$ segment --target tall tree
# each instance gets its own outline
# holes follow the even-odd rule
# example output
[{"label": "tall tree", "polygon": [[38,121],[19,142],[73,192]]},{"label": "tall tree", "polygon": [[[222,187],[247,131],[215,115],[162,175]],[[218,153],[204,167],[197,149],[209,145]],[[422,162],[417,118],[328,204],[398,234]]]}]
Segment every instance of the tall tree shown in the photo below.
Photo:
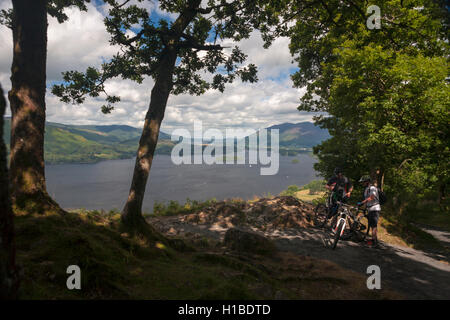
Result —
[{"label": "tall tree", "polygon": [[10,178],[12,198],[17,209],[25,212],[32,211],[42,213],[51,208],[59,209],[58,205],[51,199],[46,190],[44,155],[45,111],[46,73],[47,43],[47,14],[56,17],[60,23],[68,18],[63,11],[65,6],[75,5],[86,11],[84,0],[12,0],[13,6],[12,12],[2,11],[3,22],[12,28],[13,36],[13,59],[11,71],[12,88],[9,93],[9,98],[12,115],[11,130]]},{"label": "tall tree", "polygon": [[[221,44],[227,39],[238,41],[248,37],[255,26],[260,26],[262,10],[265,1],[236,1],[230,2],[209,0],[204,7],[201,0],[177,1],[159,1],[161,8],[171,13],[177,14],[177,18],[172,21],[168,19],[153,20],[147,11],[134,5],[127,6],[128,0],[121,4],[113,0],[106,0],[111,7],[104,22],[111,37],[111,44],[121,46],[121,50],[108,62],[103,64],[101,69],[88,68],[85,73],[71,71],[64,74],[65,84],[54,86],[52,92],[66,102],[82,103],[87,95],[95,97],[102,93],[106,95],[107,104],[101,108],[106,113],[112,110],[112,103],[120,101],[120,97],[107,95],[104,84],[107,79],[120,76],[124,79],[130,79],[141,83],[146,76],[152,77],[154,81],[149,104],[137,153],[133,177],[127,201],[122,213],[122,221],[126,226],[135,227],[144,223],[141,211],[146,186],[162,121],[170,94],[186,93],[199,95],[210,89],[224,90],[226,84],[239,77],[244,81],[257,81],[255,65],[241,66],[246,57],[237,46],[229,50]],[[206,71],[214,75],[210,79],[201,77],[200,71]]]},{"label": "tall tree", "polygon": [[[311,0],[288,5],[283,13],[284,23],[278,30],[291,38],[290,49],[299,65],[299,71],[292,76],[295,86],[307,88],[306,94],[301,98],[300,110],[324,112],[329,115],[316,117],[317,123],[328,129],[333,138],[314,148],[320,159],[315,168],[325,175],[330,175],[335,165],[342,165],[351,177],[356,178],[363,173],[371,173],[380,183],[384,179],[393,195],[410,193],[416,195],[431,188],[435,190],[449,184],[448,147],[448,103],[449,99],[448,78],[448,9],[443,1],[420,0],[402,1],[378,1],[381,29],[371,29],[366,26],[371,13],[368,1],[341,0],[321,1]],[[289,25],[285,22],[294,16],[296,22]]]},{"label": "tall tree", "polygon": [[17,297],[17,291],[19,283],[18,278],[18,274],[15,259],[14,231],[13,222],[13,215],[10,201],[8,177],[7,160],[6,147],[3,140],[3,119],[6,107],[6,103],[1,86],[0,87],[0,299],[13,299]]},{"label": "tall tree", "polygon": [[43,146],[44,142],[45,120],[46,63],[47,43],[47,13],[45,0],[30,1],[20,0],[13,0],[12,28],[13,32],[13,48],[14,52],[11,73],[12,90],[8,93],[12,115],[11,128],[11,139],[10,172],[13,197],[17,206],[25,210],[32,208],[26,205],[32,202],[54,204],[46,192]]}]

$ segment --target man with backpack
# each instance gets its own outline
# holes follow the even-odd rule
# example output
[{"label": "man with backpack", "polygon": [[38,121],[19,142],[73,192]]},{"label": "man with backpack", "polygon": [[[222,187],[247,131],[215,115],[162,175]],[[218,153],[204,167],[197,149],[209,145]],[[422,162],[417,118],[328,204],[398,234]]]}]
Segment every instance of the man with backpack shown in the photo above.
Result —
[{"label": "man with backpack", "polygon": [[366,205],[368,212],[368,231],[372,228],[372,241],[369,241],[368,244],[375,248],[378,247],[377,230],[377,226],[380,215],[381,207],[381,203],[384,203],[385,197],[381,190],[376,187],[377,186],[372,185],[370,176],[366,175],[362,176],[359,182],[363,184],[365,188],[364,193],[364,199],[362,202],[358,202],[358,206]]}]

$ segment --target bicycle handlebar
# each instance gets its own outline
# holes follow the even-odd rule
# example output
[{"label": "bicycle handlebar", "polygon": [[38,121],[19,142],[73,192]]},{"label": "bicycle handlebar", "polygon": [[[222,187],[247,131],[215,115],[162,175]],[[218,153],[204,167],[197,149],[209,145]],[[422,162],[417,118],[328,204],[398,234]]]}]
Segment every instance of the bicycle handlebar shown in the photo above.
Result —
[{"label": "bicycle handlebar", "polygon": [[338,204],[343,206],[355,209],[357,209],[359,208],[345,203],[341,201],[336,201]]},{"label": "bicycle handlebar", "polygon": [[[343,201],[338,201],[336,202],[340,205],[338,206],[348,207],[346,208],[351,209],[359,212],[360,208],[361,207],[357,207],[341,202]],[[350,209],[349,213],[352,218],[356,218],[356,216]],[[367,209],[364,209],[363,212],[364,212],[364,216],[367,216]]]}]

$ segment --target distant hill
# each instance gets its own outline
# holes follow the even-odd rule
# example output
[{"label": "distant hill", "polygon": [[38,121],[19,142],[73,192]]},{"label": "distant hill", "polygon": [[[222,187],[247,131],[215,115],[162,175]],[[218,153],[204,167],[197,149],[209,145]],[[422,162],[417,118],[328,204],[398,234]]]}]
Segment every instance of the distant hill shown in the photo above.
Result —
[{"label": "distant hill", "polygon": [[[102,160],[131,158],[135,156],[141,134],[141,130],[127,125],[81,125],[81,126],[47,122],[46,126],[44,150],[45,154],[45,161],[48,163],[65,163],[69,162],[84,163],[96,162]],[[174,143],[170,141],[170,136],[161,131],[156,152],[158,154],[169,154]],[[4,126],[4,138],[9,152],[10,131],[11,119],[5,117]]]},{"label": "distant hill", "polygon": [[[125,125],[68,125],[57,123],[47,122],[46,126],[44,150],[46,163],[66,163],[70,162],[83,163],[89,163],[103,160],[131,158],[135,156],[141,134],[141,129]],[[309,122],[302,122],[297,124],[285,123],[269,127],[268,129],[279,129],[280,139],[280,154],[285,155],[294,155],[309,149],[330,137],[327,130],[322,129]],[[175,142],[171,141],[170,135],[160,132],[156,154],[170,154]],[[9,150],[10,130],[11,118],[5,118],[4,129],[4,139]]]},{"label": "distant hill", "polygon": [[301,122],[296,124],[290,123],[284,123],[279,125],[275,125],[268,128],[269,129],[279,129],[280,141],[280,146],[286,147],[305,148],[311,148],[316,145],[329,138],[330,138],[328,131],[317,126],[310,122]]},{"label": "distant hill", "polygon": [[[316,126],[310,122],[301,122],[296,124],[290,123],[285,123],[269,127],[265,129],[279,129],[279,151],[281,155],[293,156],[301,152],[311,152],[313,147],[319,144],[330,137],[328,131]],[[268,149],[271,145],[271,131],[268,132]],[[246,145],[248,146],[249,141],[246,137]]]}]

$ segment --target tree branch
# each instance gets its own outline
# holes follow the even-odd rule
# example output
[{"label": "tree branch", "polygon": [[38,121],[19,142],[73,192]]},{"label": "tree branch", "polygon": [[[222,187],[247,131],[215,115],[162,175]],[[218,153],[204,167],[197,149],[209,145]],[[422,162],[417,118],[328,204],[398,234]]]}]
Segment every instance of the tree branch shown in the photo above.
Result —
[{"label": "tree branch", "polygon": [[218,45],[204,45],[191,41],[188,40],[186,41],[179,42],[178,47],[183,48],[190,48],[199,50],[210,51],[217,50],[221,50],[225,48],[229,48],[230,47],[225,47]]}]

